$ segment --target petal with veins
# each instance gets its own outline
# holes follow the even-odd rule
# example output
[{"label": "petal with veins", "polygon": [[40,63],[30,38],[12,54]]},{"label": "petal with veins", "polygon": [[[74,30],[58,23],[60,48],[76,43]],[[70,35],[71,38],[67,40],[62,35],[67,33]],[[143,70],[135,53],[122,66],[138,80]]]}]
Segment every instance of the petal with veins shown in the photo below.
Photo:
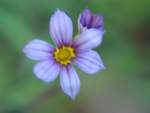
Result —
[{"label": "petal with veins", "polygon": [[63,44],[69,44],[72,40],[73,27],[71,19],[65,14],[65,12],[58,10],[52,15],[52,16],[50,20],[50,24],[49,27],[50,25],[49,32],[50,30],[50,35],[51,35],[53,40],[54,40],[57,45],[57,46],[61,46]]},{"label": "petal with veins", "polygon": [[23,51],[26,55],[27,57],[33,60],[43,60],[48,59],[51,55],[52,57],[51,53],[54,49],[50,44],[44,41],[35,39],[31,41],[24,47]]},{"label": "petal with veins", "polygon": [[102,61],[102,60],[98,54],[98,53],[92,50],[90,50],[80,53],[78,53],[78,55],[76,59],[74,61],[77,66],[83,71],[86,73],[91,74],[93,74],[104,69],[105,69],[105,67]]},{"label": "petal with veins", "polygon": [[46,60],[39,63],[35,65],[34,70],[33,70],[36,76],[40,79],[46,82],[50,82],[55,80],[57,77],[60,71],[60,66],[59,65],[55,63],[53,59],[48,59],[50,60]]},{"label": "petal with veins", "polygon": [[101,44],[104,32],[104,31],[99,30],[95,29],[89,29],[85,31],[80,34],[75,40],[74,44],[77,48],[78,49],[84,50],[89,49],[95,48],[99,45]]},{"label": "petal with veins", "polygon": [[62,90],[65,94],[69,96],[73,99],[75,99],[76,95],[79,93],[80,87],[80,81],[76,71],[75,71],[73,67],[69,65],[68,67],[64,67],[62,70],[61,74],[60,75],[60,82]]}]

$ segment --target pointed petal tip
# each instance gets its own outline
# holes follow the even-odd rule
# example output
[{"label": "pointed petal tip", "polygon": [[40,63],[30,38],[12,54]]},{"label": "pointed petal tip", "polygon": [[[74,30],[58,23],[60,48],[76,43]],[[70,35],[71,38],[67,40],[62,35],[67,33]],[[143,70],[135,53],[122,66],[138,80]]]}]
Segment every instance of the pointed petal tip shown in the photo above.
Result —
[{"label": "pointed petal tip", "polygon": [[62,14],[60,13],[67,15],[64,11],[58,8],[54,11],[54,14],[52,15],[58,14]]},{"label": "pointed petal tip", "polygon": [[58,8],[57,8],[54,13],[62,13],[63,11]]},{"label": "pointed petal tip", "polygon": [[82,11],[85,12],[87,11],[90,12],[92,11],[88,8],[86,8]]},{"label": "pointed petal tip", "polygon": [[103,68],[101,69],[106,70],[107,69],[103,64]]},{"label": "pointed petal tip", "polygon": [[[69,96],[70,99],[72,99],[74,101],[76,99],[77,95],[78,95],[79,91],[78,91],[76,93],[75,92],[64,92],[66,95]],[[79,89],[78,89],[79,90]]]},{"label": "pointed petal tip", "polygon": [[99,72],[107,69],[106,68],[104,65],[102,65],[98,67],[100,68],[99,71]]},{"label": "pointed petal tip", "polygon": [[22,51],[25,55],[26,51],[26,45],[23,49],[22,47]]},{"label": "pointed petal tip", "polygon": [[70,96],[70,97],[74,102],[76,98],[76,95],[74,96]]}]

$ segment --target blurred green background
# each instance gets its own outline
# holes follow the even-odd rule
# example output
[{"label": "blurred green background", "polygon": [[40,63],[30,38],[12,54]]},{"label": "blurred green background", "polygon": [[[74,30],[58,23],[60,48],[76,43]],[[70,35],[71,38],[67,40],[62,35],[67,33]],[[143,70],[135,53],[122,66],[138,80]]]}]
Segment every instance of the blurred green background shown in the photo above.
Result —
[{"label": "blurred green background", "polygon": [[[150,0],[0,0],[0,113],[150,113]],[[22,51],[22,49],[28,41],[34,38],[38,38],[47,41],[52,42],[48,33],[48,26],[50,15],[58,8],[65,11],[72,19],[74,24],[74,28],[77,29],[77,19],[80,12],[86,7],[90,8],[94,12],[102,14],[104,16],[105,28],[106,31],[102,45],[96,49],[102,57],[107,69],[93,76],[89,76],[78,70],[81,81],[81,90],[75,101],[73,101],[62,93],[58,88],[59,86],[59,79],[56,81],[49,84],[46,84],[36,78],[32,72],[32,67],[37,63],[26,58]]]}]

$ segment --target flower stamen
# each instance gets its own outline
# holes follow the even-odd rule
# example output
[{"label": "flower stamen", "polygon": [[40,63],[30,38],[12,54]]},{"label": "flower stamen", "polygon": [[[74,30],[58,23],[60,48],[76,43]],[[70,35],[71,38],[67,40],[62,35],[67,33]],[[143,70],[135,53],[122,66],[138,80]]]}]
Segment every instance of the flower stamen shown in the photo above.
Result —
[{"label": "flower stamen", "polygon": [[76,57],[75,56],[75,52],[74,48],[73,48],[69,46],[63,46],[60,48],[56,48],[53,54],[56,61],[63,65],[67,65],[67,64],[71,63],[72,58]]}]

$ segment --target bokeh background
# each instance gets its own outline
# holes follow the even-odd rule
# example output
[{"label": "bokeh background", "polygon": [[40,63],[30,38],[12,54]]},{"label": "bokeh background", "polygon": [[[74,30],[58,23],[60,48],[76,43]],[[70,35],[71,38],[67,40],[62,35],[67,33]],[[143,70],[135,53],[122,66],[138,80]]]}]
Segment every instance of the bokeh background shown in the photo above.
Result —
[{"label": "bokeh background", "polygon": [[[0,113],[150,113],[150,0],[0,0]],[[26,58],[22,51],[22,49],[28,41],[34,38],[38,38],[50,42],[52,42],[48,33],[48,26],[50,15],[58,8],[65,11],[72,19],[74,24],[74,29],[77,29],[77,19],[80,12],[87,7],[91,9],[93,12],[102,14],[104,16],[105,28],[106,31],[102,45],[96,49],[101,56],[106,66],[106,70],[100,72],[93,76],[89,76],[78,70],[81,81],[81,90],[75,101],[73,101],[61,92],[59,88],[59,79],[49,84],[46,84],[36,78],[32,72],[32,68],[35,62]]]}]

